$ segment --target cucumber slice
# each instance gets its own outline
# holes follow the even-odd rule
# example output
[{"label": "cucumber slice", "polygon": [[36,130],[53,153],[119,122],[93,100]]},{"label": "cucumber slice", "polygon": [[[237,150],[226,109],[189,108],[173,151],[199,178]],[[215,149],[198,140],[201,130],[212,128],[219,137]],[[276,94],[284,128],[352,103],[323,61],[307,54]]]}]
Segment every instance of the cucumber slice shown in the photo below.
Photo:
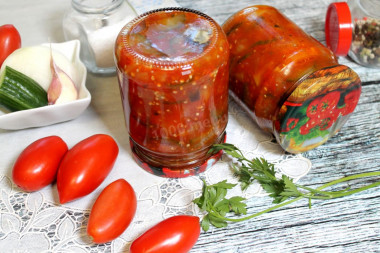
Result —
[{"label": "cucumber slice", "polygon": [[34,80],[20,72],[8,66],[6,66],[4,71],[0,77],[0,105],[1,105],[11,111],[16,111],[30,109],[44,106],[48,104],[46,91],[36,82]]}]

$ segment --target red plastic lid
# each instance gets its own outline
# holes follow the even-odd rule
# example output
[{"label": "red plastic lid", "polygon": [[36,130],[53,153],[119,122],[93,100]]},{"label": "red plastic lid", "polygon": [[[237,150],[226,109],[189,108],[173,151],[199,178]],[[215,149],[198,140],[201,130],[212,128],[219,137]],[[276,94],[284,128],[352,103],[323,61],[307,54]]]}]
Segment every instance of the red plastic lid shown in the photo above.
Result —
[{"label": "red plastic lid", "polygon": [[326,40],[327,45],[335,54],[339,56],[343,56],[347,55],[351,45],[352,39],[352,24],[351,13],[348,4],[345,2],[337,2],[329,5],[326,16],[325,28]]}]

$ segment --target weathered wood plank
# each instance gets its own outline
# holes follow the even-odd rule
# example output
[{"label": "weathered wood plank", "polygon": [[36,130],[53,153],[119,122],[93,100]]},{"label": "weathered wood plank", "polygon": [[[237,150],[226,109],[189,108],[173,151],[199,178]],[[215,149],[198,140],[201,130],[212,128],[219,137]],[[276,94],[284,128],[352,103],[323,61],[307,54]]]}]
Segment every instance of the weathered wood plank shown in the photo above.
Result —
[{"label": "weathered wood plank", "polygon": [[[327,201],[314,201],[313,208],[309,211],[306,199],[287,207],[246,222],[231,224],[225,229],[217,229],[202,234],[192,252],[343,252],[380,252],[380,189],[374,189],[351,196]],[[356,70],[363,82],[363,91],[358,106],[351,118],[338,134],[320,147],[303,154],[313,162],[312,171],[302,179],[301,183],[314,187],[335,179],[352,174],[379,170],[380,156],[380,70],[366,68],[358,65],[348,58],[342,57],[338,61]],[[247,6],[258,4],[264,4],[271,5],[276,7],[307,32],[325,44],[324,25],[325,14],[328,4],[335,1],[328,0],[306,1],[272,0],[263,1],[245,0],[236,1],[228,0],[205,1],[201,0],[177,0],[181,6],[199,10],[209,15],[221,24],[233,13]],[[249,204],[249,213],[257,212],[271,206],[270,200],[266,197],[250,199]],[[365,180],[355,182],[360,185],[369,182]]]}]

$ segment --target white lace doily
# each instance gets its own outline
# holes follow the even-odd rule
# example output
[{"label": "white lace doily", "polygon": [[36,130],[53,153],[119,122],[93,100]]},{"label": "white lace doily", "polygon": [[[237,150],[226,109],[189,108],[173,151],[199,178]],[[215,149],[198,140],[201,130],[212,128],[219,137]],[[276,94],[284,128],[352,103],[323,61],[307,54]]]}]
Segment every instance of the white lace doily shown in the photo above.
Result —
[{"label": "white lace doily", "polygon": [[[0,229],[0,248],[10,252],[69,252],[95,252],[99,251],[116,252],[127,251],[129,243],[145,230],[164,219],[177,214],[183,214],[200,215],[192,200],[200,195],[202,187],[202,182],[200,177],[204,177],[208,183],[212,184],[225,179],[232,183],[237,182],[230,169],[227,157],[223,156],[221,160],[202,175],[181,179],[170,179],[157,177],[137,168],[130,154],[120,154],[121,158],[115,166],[113,178],[124,177],[131,183],[135,190],[138,200],[138,207],[135,218],[127,230],[117,239],[109,243],[97,245],[92,243],[86,234],[86,227],[89,215],[89,208],[98,194],[102,187],[90,195],[66,205],[60,205],[57,201],[55,186],[47,187],[40,191],[32,193],[25,193],[15,186],[7,176],[2,176],[0,183],[1,194],[0,205],[1,210]],[[275,164],[278,171],[297,180],[308,173],[311,167],[311,162],[300,155],[287,155],[273,139],[271,135],[260,130],[247,115],[236,103],[230,100],[229,119],[227,130],[227,142],[232,143],[241,149],[248,158],[261,156]],[[265,194],[257,184],[242,193],[239,187],[234,188],[230,195],[243,195],[248,198]],[[122,171],[127,167],[132,167],[136,171],[128,176]],[[143,184],[140,177],[144,177]]]}]

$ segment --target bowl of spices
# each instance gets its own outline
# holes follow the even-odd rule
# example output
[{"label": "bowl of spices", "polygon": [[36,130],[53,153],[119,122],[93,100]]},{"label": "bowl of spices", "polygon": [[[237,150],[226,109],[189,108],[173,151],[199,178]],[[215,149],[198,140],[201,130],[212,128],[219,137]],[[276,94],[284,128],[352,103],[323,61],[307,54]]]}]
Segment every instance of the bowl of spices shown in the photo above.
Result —
[{"label": "bowl of spices", "polygon": [[325,28],[326,34],[326,45],[338,56],[348,56],[361,65],[368,67],[380,68],[380,2],[376,0],[350,0],[346,2],[338,2],[330,4],[327,11]]}]

